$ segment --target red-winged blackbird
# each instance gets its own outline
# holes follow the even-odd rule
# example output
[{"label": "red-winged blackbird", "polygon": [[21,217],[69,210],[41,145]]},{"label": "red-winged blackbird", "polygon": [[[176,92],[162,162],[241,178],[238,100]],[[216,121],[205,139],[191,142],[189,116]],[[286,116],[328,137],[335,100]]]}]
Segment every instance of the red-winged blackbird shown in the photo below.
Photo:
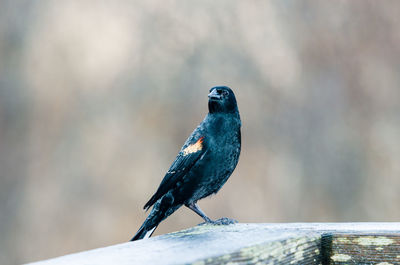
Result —
[{"label": "red-winged blackbird", "polygon": [[201,123],[193,132],[186,141],[175,160],[166,174],[156,192],[144,206],[146,210],[153,206],[152,210],[136,234],[130,241],[150,237],[160,222],[166,218],[183,205],[191,209],[209,223],[227,224],[237,222],[227,218],[223,218],[217,221],[213,221],[205,215],[197,205],[197,201],[217,192],[223,186],[234,170],[238,162],[241,146],[241,134],[240,130],[241,124],[239,113],[235,96],[233,92],[229,87],[223,86],[210,88],[208,106],[209,112]]}]

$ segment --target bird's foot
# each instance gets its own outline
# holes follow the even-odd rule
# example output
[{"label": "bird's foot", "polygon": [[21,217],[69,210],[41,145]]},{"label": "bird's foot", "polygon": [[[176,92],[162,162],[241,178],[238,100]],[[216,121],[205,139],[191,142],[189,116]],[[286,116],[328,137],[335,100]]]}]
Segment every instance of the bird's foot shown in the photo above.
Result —
[{"label": "bird's foot", "polygon": [[209,224],[214,225],[228,225],[238,223],[238,221],[237,220],[224,217],[214,221],[212,220],[210,220],[206,222],[201,223],[198,225],[205,225]]},{"label": "bird's foot", "polygon": [[228,225],[238,223],[238,221],[237,220],[224,217],[214,221],[212,221],[213,224],[218,225]]}]

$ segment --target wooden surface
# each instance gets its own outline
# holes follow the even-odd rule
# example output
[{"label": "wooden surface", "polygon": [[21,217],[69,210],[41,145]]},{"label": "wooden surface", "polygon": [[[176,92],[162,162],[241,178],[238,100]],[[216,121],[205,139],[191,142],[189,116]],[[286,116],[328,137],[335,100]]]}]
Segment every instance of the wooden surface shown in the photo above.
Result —
[{"label": "wooden surface", "polygon": [[396,264],[400,264],[400,232],[395,233],[360,233],[356,234],[352,233],[341,233],[333,234],[331,233],[323,235],[322,242],[326,247],[325,264],[379,264],[383,265]]},{"label": "wooden surface", "polygon": [[73,264],[196,264],[294,264],[378,264],[382,265],[395,264],[400,264],[400,223],[292,223],[290,224],[238,224],[223,226],[202,225],[181,231],[151,238],[68,255],[31,264],[40,265]]}]

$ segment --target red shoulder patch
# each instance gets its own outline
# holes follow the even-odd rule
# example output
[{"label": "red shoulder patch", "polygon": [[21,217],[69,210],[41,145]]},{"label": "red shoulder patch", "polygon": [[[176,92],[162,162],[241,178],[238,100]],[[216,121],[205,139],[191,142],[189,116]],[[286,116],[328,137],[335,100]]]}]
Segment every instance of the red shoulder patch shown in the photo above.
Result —
[{"label": "red shoulder patch", "polygon": [[186,147],[183,151],[183,155],[185,156],[199,151],[202,150],[203,146],[202,144],[204,139],[204,137],[200,137],[197,141],[197,142]]}]

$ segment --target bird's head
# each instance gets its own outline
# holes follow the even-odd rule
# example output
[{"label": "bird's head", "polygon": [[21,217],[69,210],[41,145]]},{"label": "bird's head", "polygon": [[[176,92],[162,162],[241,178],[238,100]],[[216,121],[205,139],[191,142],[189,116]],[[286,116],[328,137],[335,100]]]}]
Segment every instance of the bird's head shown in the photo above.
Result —
[{"label": "bird's head", "polygon": [[225,86],[218,86],[210,89],[210,93],[208,95],[209,100],[208,102],[209,112],[212,113],[234,113],[238,112],[238,109],[236,100],[235,96],[233,92],[229,87]]}]

